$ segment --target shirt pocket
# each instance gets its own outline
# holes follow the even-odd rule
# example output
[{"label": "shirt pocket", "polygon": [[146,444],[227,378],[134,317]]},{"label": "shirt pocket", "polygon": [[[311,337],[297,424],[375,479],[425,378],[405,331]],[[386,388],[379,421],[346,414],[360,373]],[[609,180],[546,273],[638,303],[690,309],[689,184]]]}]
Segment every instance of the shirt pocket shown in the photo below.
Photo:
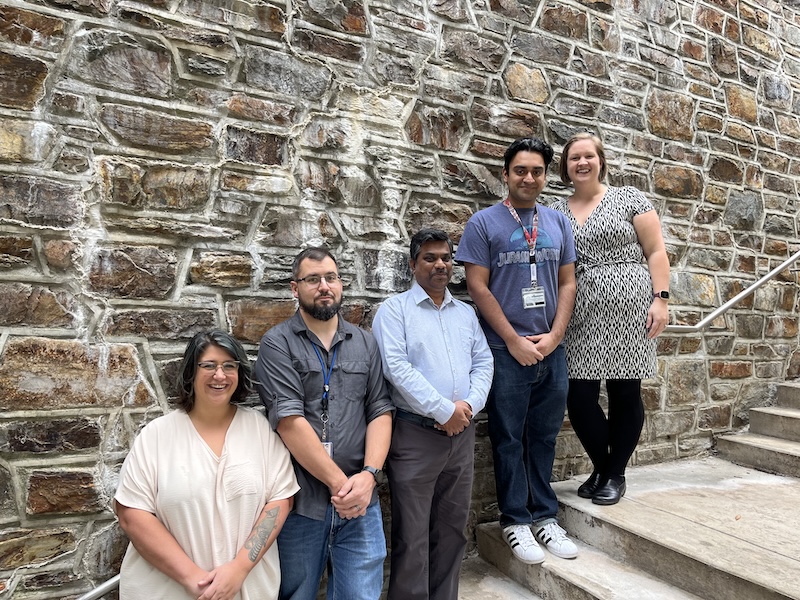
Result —
[{"label": "shirt pocket", "polygon": [[232,501],[242,496],[247,495],[260,494],[263,484],[260,470],[255,463],[248,461],[239,463],[226,465],[223,475],[222,482],[226,500]]},{"label": "shirt pocket", "polygon": [[338,396],[343,397],[348,401],[363,402],[367,388],[369,377],[369,364],[362,361],[344,361],[340,363],[342,386]]},{"label": "shirt pocket", "polygon": [[464,327],[459,327],[459,339],[461,344],[461,348],[465,357],[470,357],[469,364],[471,364],[472,351],[475,340],[474,331],[472,328]]}]

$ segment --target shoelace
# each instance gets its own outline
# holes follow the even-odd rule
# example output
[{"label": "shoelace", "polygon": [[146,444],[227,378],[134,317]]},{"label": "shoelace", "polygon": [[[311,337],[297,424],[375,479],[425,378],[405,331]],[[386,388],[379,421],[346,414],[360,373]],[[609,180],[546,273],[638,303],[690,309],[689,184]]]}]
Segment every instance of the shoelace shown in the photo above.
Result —
[{"label": "shoelace", "polygon": [[552,523],[544,526],[544,535],[541,537],[549,537],[551,541],[556,542],[560,542],[567,538],[566,531],[557,524],[556,523]]},{"label": "shoelace", "polygon": [[512,531],[512,535],[517,544],[526,549],[532,547],[536,542],[536,541],[532,534],[530,536],[522,535],[518,535],[517,531]]}]

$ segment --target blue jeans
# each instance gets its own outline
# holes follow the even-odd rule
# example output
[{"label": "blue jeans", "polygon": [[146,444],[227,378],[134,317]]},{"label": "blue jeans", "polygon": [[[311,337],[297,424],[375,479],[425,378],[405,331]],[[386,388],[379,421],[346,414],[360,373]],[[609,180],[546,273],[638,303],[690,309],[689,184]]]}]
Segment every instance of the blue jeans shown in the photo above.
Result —
[{"label": "blue jeans", "polygon": [[330,560],[327,593],[327,600],[377,600],[381,593],[383,581],[383,563],[386,556],[386,547],[380,505],[377,501],[369,506],[364,516],[350,520],[341,519],[330,504],[324,520],[317,520],[290,513],[277,539],[281,568],[280,600],[315,600],[324,568]]},{"label": "blue jeans", "polygon": [[506,348],[491,348],[495,362],[494,378],[487,404],[488,428],[492,445],[498,503],[501,514],[499,524],[503,527],[513,524],[527,524],[542,525],[556,520],[558,505],[556,496],[550,484],[555,455],[556,438],[564,420],[568,387],[568,378],[564,347],[560,346],[536,365],[526,367],[519,364]]}]

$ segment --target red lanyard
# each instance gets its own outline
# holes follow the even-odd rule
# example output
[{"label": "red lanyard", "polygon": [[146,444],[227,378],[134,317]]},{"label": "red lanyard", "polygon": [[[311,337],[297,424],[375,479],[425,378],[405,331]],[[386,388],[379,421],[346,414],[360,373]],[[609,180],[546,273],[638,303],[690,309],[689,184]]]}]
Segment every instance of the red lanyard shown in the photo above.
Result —
[{"label": "red lanyard", "polygon": [[535,253],[536,241],[538,234],[538,212],[534,205],[534,212],[532,226],[532,232],[530,235],[523,224],[516,210],[507,198],[503,203],[503,204],[509,211],[512,216],[520,226],[522,229],[528,244],[531,258],[535,261]]},{"label": "red lanyard", "polygon": [[536,241],[538,234],[538,212],[535,205],[532,226],[532,231],[530,235],[526,228],[522,223],[520,218],[516,210],[511,204],[508,198],[502,202],[522,229],[529,248],[529,258],[531,281],[531,288],[537,287],[536,248]]}]

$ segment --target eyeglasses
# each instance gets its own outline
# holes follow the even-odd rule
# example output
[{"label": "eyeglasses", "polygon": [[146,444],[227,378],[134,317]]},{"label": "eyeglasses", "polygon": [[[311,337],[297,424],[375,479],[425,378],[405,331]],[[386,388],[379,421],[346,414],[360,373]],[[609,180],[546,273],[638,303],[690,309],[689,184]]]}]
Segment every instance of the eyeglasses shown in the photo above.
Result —
[{"label": "eyeglasses", "polygon": [[231,374],[239,370],[239,361],[226,361],[222,363],[218,363],[211,361],[205,361],[203,362],[199,362],[197,366],[201,369],[210,373],[215,373],[221,367],[225,374]]},{"label": "eyeglasses", "polygon": [[297,283],[304,282],[310,286],[313,287],[319,286],[323,278],[328,285],[332,285],[337,282],[341,280],[341,276],[339,274],[331,272],[324,275],[325,276],[315,275],[310,275],[303,278],[299,278],[294,281],[299,282]]}]

